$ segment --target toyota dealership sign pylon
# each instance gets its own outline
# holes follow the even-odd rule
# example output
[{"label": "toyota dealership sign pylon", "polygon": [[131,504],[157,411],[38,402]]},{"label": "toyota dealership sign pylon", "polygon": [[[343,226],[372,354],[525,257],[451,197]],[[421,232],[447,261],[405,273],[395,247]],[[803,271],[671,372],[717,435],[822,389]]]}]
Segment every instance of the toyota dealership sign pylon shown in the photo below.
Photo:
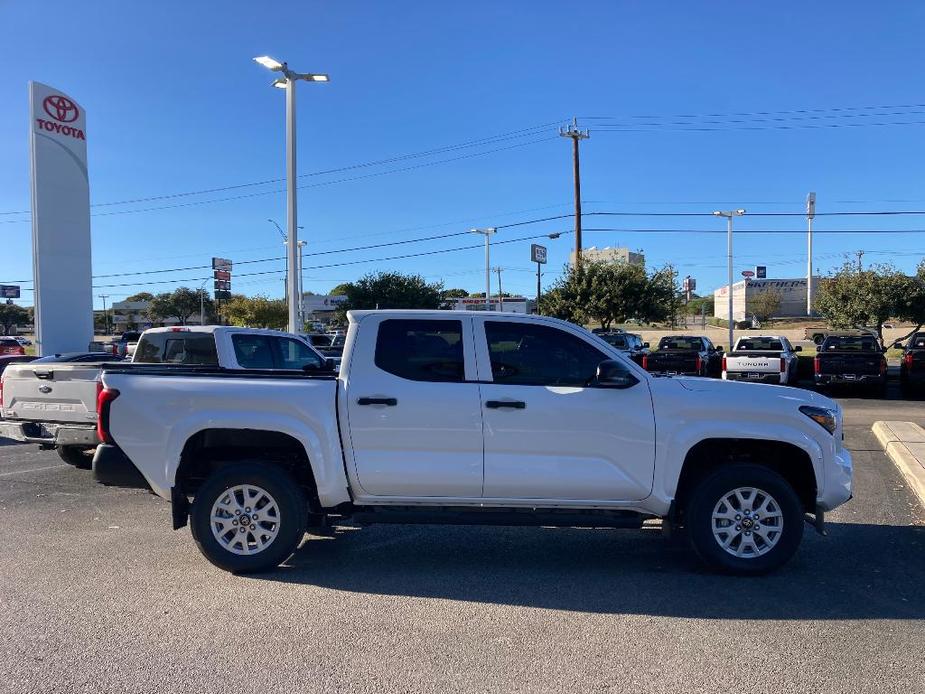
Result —
[{"label": "toyota dealership sign pylon", "polygon": [[75,100],[55,88],[36,82],[30,82],[30,129],[33,261],[36,344],[40,355],[86,350],[93,337],[89,185],[87,159],[87,131],[85,110]]}]

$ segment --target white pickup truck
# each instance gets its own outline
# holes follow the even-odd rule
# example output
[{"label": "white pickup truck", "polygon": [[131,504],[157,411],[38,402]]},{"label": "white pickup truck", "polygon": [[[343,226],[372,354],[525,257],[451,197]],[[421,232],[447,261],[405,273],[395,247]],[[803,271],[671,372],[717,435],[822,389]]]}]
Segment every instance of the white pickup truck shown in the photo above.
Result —
[{"label": "white pickup truck", "polygon": [[211,563],[233,572],[263,571],[288,559],[310,527],[352,523],[427,523],[609,527],[639,527],[646,518],[664,518],[664,528],[685,528],[696,551],[712,567],[743,574],[766,572],[785,563],[798,548],[806,516],[822,531],[825,512],[849,500],[852,492],[852,458],[842,444],[842,416],[838,404],[816,393],[700,379],[652,376],[604,341],[577,326],[551,318],[486,312],[467,314],[443,311],[352,311],[340,375],[229,371],[214,373],[131,364],[105,368],[99,404],[101,443],[94,458],[95,477],[103,483],[147,487],[171,502],[174,528],[190,524],[194,540]]},{"label": "white pickup truck", "polygon": [[761,383],[790,384],[796,383],[798,379],[798,353],[802,348],[798,346],[794,347],[785,336],[750,336],[741,338],[736,343],[734,349],[723,356],[722,363],[722,378],[726,380],[744,380]]},{"label": "white pickup truck", "polygon": [[[93,460],[90,456],[99,442],[97,430],[97,401],[100,388],[101,361],[111,358],[102,352],[59,356],[51,361],[44,359],[6,367],[0,384],[0,436],[23,442],[35,443],[45,448],[55,448],[62,459],[75,467],[89,469]],[[132,358],[133,363],[144,363],[194,366],[204,368],[302,370],[306,368],[320,370],[334,365],[302,339],[280,331],[218,326],[151,328],[142,334]]]}]

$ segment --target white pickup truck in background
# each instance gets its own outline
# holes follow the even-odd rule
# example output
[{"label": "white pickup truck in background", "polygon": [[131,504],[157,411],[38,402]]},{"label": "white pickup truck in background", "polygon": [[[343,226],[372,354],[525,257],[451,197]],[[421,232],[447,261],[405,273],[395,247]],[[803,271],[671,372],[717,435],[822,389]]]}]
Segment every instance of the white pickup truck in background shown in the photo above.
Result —
[{"label": "white pickup truck in background", "polygon": [[787,338],[782,336],[750,336],[741,338],[736,343],[734,349],[723,356],[722,363],[722,378],[726,380],[744,380],[761,383],[788,384],[796,383],[798,379],[798,358],[797,353],[801,351],[801,346],[793,347]]},{"label": "white pickup truck in background", "polygon": [[[118,358],[101,353],[85,353],[7,366],[0,382],[0,436],[55,449],[64,461],[79,468],[90,469],[92,460],[91,455],[99,442],[97,431],[97,400],[100,387],[101,361]],[[280,331],[218,326],[153,328],[143,332],[132,357],[132,363],[144,363],[233,369],[330,370],[332,363],[307,344],[305,340]]]},{"label": "white pickup truck in background", "polygon": [[98,405],[101,444],[94,455],[94,474],[101,483],[149,488],[171,502],[174,528],[189,524],[199,549],[215,565],[233,572],[263,571],[285,561],[302,540],[307,527],[354,523],[430,523],[640,528],[646,518],[661,518],[665,527],[686,530],[696,553],[712,567],[743,574],[764,573],[788,561],[800,543],[806,513],[821,531],[825,512],[846,502],[852,494],[852,459],[842,444],[842,416],[838,404],[816,393],[696,378],[656,377],[582,327],[551,318],[488,312],[467,314],[445,311],[360,311],[351,313],[340,374],[198,370],[133,364],[107,366]]}]

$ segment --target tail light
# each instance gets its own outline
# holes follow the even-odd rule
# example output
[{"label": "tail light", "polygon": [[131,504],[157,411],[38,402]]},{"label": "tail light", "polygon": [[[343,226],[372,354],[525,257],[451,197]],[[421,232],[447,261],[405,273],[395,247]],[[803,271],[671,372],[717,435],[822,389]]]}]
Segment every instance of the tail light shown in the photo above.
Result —
[{"label": "tail light", "polygon": [[111,352],[114,356],[118,356],[118,345],[117,343],[113,343],[111,347]]},{"label": "tail light", "polygon": [[642,358],[642,368],[648,370],[648,359],[649,361],[648,355],[644,355]]},{"label": "tail light", "polygon": [[880,375],[882,376],[886,375],[887,371],[887,362],[885,358],[886,357],[881,357],[880,368]]},{"label": "tail light", "polygon": [[907,368],[911,368],[913,364],[913,354],[910,352],[904,355],[903,359],[904,363]]},{"label": "tail light", "polygon": [[722,358],[722,371],[725,373],[727,370],[727,357],[724,355]]},{"label": "tail light", "polygon": [[2,379],[0,379],[0,408],[4,407],[3,406],[3,392]]},{"label": "tail light", "polygon": [[111,403],[120,395],[118,390],[105,388],[102,381],[97,381],[97,436],[100,442],[110,444],[114,443],[109,430],[109,422]]},{"label": "tail light", "polygon": [[696,363],[695,368],[697,372],[701,372],[703,363],[702,357],[698,354],[696,358]]},{"label": "tail light", "polygon": [[779,361],[779,370],[781,374],[785,373],[786,371],[787,363],[786,361],[782,356]]},{"label": "tail light", "polygon": [[20,355],[24,355],[26,354],[25,349],[21,344],[18,349],[18,354]]},{"label": "tail light", "polygon": [[821,361],[819,356],[815,356],[817,357],[814,357],[814,373],[816,374],[820,374],[821,372]]}]

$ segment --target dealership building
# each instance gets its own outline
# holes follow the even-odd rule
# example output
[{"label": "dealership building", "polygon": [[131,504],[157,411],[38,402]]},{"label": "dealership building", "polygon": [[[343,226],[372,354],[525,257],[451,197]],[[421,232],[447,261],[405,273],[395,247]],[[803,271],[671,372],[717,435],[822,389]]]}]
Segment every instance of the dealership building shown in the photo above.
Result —
[{"label": "dealership building", "polygon": [[[806,317],[807,299],[807,279],[804,277],[788,279],[747,279],[733,284],[733,316],[735,321],[749,320],[753,313],[750,307],[756,297],[767,292],[776,292],[780,297],[780,308],[774,317]],[[728,284],[714,291],[714,317],[728,319]],[[820,277],[812,277],[813,296],[817,295]]]}]

